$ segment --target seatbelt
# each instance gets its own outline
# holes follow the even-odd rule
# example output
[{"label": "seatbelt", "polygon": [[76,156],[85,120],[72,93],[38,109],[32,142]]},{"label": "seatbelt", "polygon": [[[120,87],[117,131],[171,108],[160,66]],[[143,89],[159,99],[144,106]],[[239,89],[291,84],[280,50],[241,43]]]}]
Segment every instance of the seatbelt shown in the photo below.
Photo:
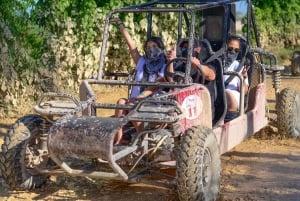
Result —
[{"label": "seatbelt", "polygon": [[224,52],[224,48],[222,48],[220,49],[207,59],[203,62],[208,63],[218,58],[220,58],[220,56],[224,54],[225,50]]},{"label": "seatbelt", "polygon": [[[241,73],[243,69],[246,57],[246,56],[248,53],[248,48],[247,48],[243,57],[242,58],[241,62],[239,64],[238,68],[236,69],[236,73],[237,72]],[[224,84],[225,86],[225,87],[233,80],[235,76],[234,75],[230,75],[230,77],[226,80]]]},{"label": "seatbelt", "polygon": [[[237,77],[234,75],[230,75],[226,81],[225,81],[224,85],[225,87],[235,78],[233,77]],[[245,62],[241,62],[240,64],[239,62],[239,65],[236,71],[237,72],[241,73],[241,72],[243,68],[243,63]]]},{"label": "seatbelt", "polygon": [[[204,62],[207,63],[214,61],[213,60],[221,58],[221,56],[225,54],[225,51],[223,46],[221,49],[220,49],[216,52]],[[234,76],[235,75],[231,75],[226,81],[224,85],[225,87],[233,80]],[[241,66],[242,68],[241,62],[238,68],[240,71]]]}]

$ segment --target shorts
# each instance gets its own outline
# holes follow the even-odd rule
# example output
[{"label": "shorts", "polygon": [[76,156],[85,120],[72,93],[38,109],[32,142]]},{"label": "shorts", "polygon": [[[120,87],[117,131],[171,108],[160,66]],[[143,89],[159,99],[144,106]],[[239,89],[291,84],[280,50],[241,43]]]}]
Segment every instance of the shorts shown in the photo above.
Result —
[{"label": "shorts", "polygon": [[226,91],[230,91],[230,93],[235,97],[233,98],[237,101],[236,102],[239,109],[240,99],[240,92],[236,90],[226,89]]}]

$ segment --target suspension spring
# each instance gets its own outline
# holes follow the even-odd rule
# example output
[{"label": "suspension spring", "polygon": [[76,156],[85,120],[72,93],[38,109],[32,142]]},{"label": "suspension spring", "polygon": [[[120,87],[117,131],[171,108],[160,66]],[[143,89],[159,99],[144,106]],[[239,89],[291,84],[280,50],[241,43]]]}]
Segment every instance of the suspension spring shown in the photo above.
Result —
[{"label": "suspension spring", "polygon": [[49,131],[52,124],[50,119],[52,119],[52,117],[48,117],[48,116],[43,118],[43,121],[41,125],[41,135],[40,133],[41,145],[43,147],[40,147],[44,150],[47,150],[47,145],[48,131]]},{"label": "suspension spring", "polygon": [[275,90],[276,95],[278,94],[281,84],[281,72],[278,70],[274,70],[272,73],[272,77],[273,87]]}]

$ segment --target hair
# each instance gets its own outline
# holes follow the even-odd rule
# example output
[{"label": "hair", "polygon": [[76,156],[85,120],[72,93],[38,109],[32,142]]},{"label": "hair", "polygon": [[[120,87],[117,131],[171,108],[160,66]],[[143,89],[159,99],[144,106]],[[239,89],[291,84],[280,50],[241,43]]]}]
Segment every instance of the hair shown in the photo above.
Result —
[{"label": "hair", "polygon": [[[179,40],[178,43],[176,52],[178,57],[186,57],[186,55],[183,55],[181,48],[184,45],[182,44],[189,43],[189,38],[183,38]],[[202,50],[202,47],[198,40],[195,37],[193,40],[193,49],[195,48],[199,48],[199,46]],[[196,51],[193,50],[193,55]],[[197,55],[196,57],[198,57]]]},{"label": "hair", "polygon": [[147,44],[147,43],[151,41],[156,43],[158,46],[160,48],[164,50],[165,48],[165,46],[161,37],[153,36],[149,38],[145,41],[145,42],[143,47],[145,51]]},{"label": "hair", "polygon": [[228,43],[232,41],[238,41],[238,42],[240,46],[240,37],[236,35],[230,34],[229,34],[227,42]]},{"label": "hair", "polygon": [[[189,38],[186,38],[182,39],[179,43],[179,47],[181,47],[184,43],[188,43],[189,42]],[[201,47],[200,43],[199,42],[196,38],[194,38],[194,42],[193,46],[194,48]]]}]

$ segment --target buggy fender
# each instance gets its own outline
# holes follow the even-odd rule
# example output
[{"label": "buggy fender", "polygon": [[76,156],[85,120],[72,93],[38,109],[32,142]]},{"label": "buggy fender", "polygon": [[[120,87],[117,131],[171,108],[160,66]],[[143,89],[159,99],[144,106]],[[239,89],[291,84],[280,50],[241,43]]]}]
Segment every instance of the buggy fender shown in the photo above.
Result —
[{"label": "buggy fender", "polygon": [[56,122],[50,129],[49,133],[48,142],[48,146],[49,152],[55,155],[70,156],[89,158],[101,158],[110,161],[112,157],[112,152],[114,139],[117,132],[120,128],[129,121],[125,118],[109,118],[105,117],[101,118],[93,116],[83,116],[79,117],[75,116],[71,116],[69,117],[64,117]]}]

